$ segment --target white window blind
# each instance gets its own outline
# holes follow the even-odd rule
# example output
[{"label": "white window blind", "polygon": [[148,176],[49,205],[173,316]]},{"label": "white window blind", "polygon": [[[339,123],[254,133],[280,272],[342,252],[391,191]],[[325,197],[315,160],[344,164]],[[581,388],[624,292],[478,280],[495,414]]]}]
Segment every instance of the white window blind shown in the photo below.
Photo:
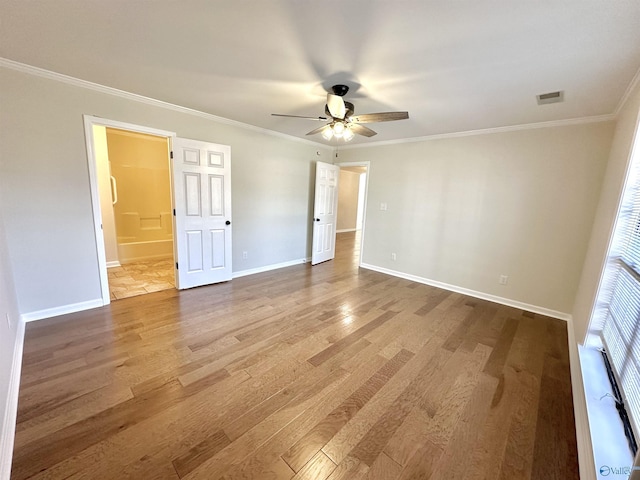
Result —
[{"label": "white window blind", "polygon": [[603,343],[619,386],[636,440],[639,438],[640,428],[640,162],[638,144],[638,135],[636,135],[631,162],[613,237],[611,249],[598,300],[599,307],[604,321],[601,332]]},{"label": "white window blind", "polygon": [[635,274],[629,271],[626,267],[622,266],[619,271],[603,332],[605,346],[623,394],[634,432],[638,439],[638,421],[640,417],[640,330],[639,326],[640,310],[640,284]]}]

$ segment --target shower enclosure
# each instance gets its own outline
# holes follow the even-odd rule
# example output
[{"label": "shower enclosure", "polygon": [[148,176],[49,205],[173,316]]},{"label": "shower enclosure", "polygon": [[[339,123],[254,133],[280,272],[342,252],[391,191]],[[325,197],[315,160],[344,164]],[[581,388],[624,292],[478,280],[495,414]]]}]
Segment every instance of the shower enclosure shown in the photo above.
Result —
[{"label": "shower enclosure", "polygon": [[171,208],[170,178],[167,139],[153,136],[110,128],[106,128],[109,169],[109,179],[117,246],[118,263],[122,264],[142,260],[163,258],[173,255],[173,222]]}]

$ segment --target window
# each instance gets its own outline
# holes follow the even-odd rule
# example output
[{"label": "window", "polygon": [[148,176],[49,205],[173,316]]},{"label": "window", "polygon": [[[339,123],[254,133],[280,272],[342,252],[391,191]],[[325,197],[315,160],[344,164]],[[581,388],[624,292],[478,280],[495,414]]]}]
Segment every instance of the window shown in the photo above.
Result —
[{"label": "window", "polygon": [[639,139],[637,133],[632,150],[631,162],[615,227],[608,260],[599,294],[594,320],[600,330],[604,348],[620,391],[620,398],[629,417],[627,432],[632,453],[636,453],[634,434],[637,440],[640,430],[640,158]]}]

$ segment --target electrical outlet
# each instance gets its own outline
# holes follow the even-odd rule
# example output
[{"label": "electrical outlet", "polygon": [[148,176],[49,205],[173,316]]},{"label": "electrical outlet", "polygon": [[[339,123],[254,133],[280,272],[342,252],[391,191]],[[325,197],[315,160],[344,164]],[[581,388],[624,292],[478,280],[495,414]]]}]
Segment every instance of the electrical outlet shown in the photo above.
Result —
[{"label": "electrical outlet", "polygon": [[382,211],[386,211],[388,210],[388,206],[386,202],[382,202],[381,204],[380,202],[380,210]]},{"label": "electrical outlet", "polygon": [[248,253],[247,251],[243,251],[242,253],[242,257],[244,260],[248,259]]},{"label": "electrical outlet", "polygon": [[396,261],[397,258],[396,253],[391,253],[391,259],[392,261]]},{"label": "electrical outlet", "polygon": [[499,284],[504,285],[506,285],[508,282],[508,276],[503,274],[501,274],[499,278]]}]

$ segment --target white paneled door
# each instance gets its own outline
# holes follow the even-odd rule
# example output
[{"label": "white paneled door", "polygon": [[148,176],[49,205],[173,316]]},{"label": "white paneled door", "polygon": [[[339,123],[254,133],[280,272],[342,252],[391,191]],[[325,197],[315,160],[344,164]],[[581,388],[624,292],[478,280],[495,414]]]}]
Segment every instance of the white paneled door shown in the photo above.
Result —
[{"label": "white paneled door", "polygon": [[316,162],[316,171],[313,231],[312,258],[312,265],[333,259],[335,255],[335,248],[336,226],[338,194],[338,186],[340,167],[322,162]]},{"label": "white paneled door", "polygon": [[174,239],[177,268],[177,288],[182,289],[231,280],[232,276],[230,147],[188,139],[175,138],[173,145],[173,178],[175,217]]}]

